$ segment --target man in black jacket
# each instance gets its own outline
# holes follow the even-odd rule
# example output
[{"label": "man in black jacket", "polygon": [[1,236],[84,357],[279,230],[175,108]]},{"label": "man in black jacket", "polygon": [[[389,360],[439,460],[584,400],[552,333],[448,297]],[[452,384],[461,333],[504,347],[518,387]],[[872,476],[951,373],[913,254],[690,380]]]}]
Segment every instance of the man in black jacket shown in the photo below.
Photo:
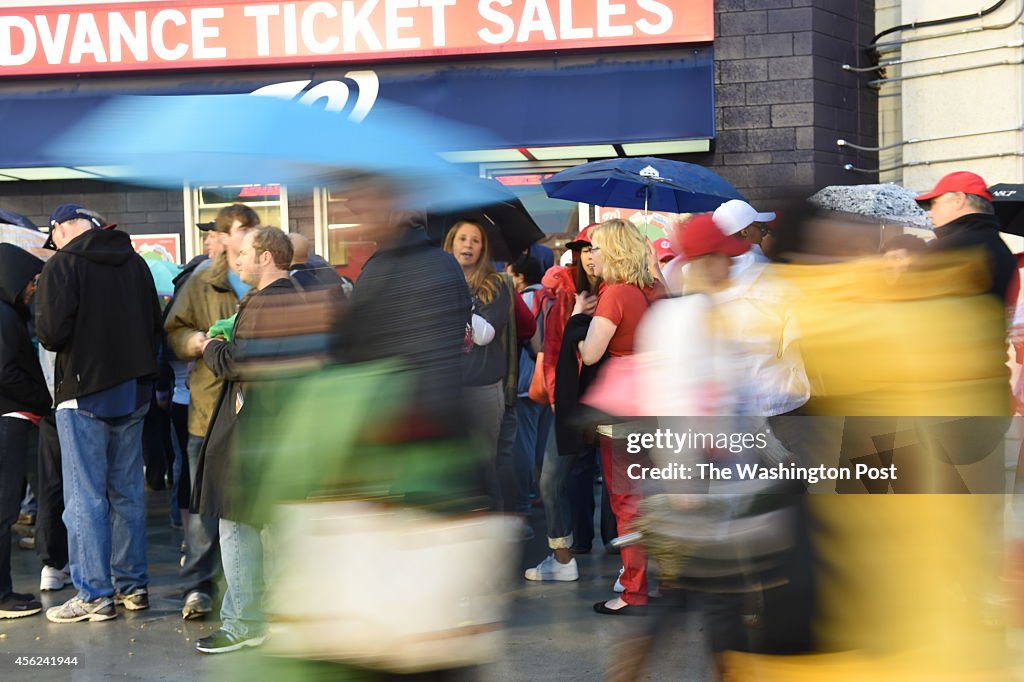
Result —
[{"label": "man in black jacket", "polygon": [[916,201],[927,210],[934,226],[936,238],[930,245],[931,251],[940,251],[974,249],[983,251],[992,280],[990,292],[1006,305],[1016,305],[1015,294],[1020,285],[1016,259],[1000,236],[1000,226],[990,202],[992,198],[983,179],[974,173],[960,171],[951,173],[941,178],[932,191],[917,197]]},{"label": "man in black jacket", "polygon": [[47,610],[47,619],[60,623],[107,620],[116,617],[115,602],[130,610],[148,609],[145,512],[142,460],[142,426],[152,395],[161,325],[161,313],[153,280],[146,263],[135,252],[127,234],[110,229],[97,214],[81,206],[71,204],[59,206],[51,216],[51,235],[58,250],[41,272],[36,302],[36,331],[42,346],[56,352],[55,385],[56,419],[61,447],[71,575],[78,594],[61,606]]},{"label": "man in black jacket", "polygon": [[35,291],[36,279],[43,267],[42,261],[24,250],[9,244],[0,244],[0,619],[28,616],[38,613],[43,607],[32,595],[14,593],[11,572],[11,527],[18,516],[32,431],[42,416],[49,413],[51,400],[28,328],[30,318],[29,303]]}]

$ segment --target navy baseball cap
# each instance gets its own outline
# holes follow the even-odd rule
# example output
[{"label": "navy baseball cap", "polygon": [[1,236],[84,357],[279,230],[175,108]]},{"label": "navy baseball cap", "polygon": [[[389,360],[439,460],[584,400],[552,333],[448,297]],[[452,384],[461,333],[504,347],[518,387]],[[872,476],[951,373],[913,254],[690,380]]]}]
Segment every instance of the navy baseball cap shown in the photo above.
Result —
[{"label": "navy baseball cap", "polygon": [[89,221],[97,228],[102,228],[105,226],[101,217],[95,212],[80,205],[74,204],[64,204],[59,206],[51,213],[50,220],[51,229],[57,225],[57,224],[77,219],[84,219]]},{"label": "navy baseball cap", "polygon": [[200,222],[195,224],[199,230],[204,232],[214,230],[216,225],[216,221],[210,221],[206,222]]},{"label": "navy baseball cap", "polygon": [[110,229],[115,228],[117,224],[106,224],[101,216],[94,211],[77,204],[63,204],[54,209],[50,217],[50,235],[42,247],[46,249],[57,250],[53,240],[53,230],[58,224],[72,220],[81,219],[89,221],[95,229]]}]

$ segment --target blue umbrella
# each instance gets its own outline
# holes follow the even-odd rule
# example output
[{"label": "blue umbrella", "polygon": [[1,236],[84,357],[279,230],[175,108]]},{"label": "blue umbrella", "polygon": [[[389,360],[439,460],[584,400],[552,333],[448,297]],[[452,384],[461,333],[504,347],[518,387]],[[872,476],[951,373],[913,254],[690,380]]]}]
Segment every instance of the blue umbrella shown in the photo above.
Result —
[{"label": "blue umbrella", "polygon": [[609,207],[665,211],[675,213],[691,213],[712,211],[730,199],[743,199],[742,195],[724,179],[706,168],[693,164],[650,157],[608,159],[587,163],[557,173],[541,183],[550,197]]},{"label": "blue umbrella", "polygon": [[159,295],[164,296],[171,296],[174,292],[174,285],[173,280],[181,271],[181,267],[168,261],[157,258],[144,258],[153,277],[156,290]]},{"label": "blue umbrella", "polygon": [[498,146],[483,133],[409,108],[378,101],[366,119],[356,123],[337,113],[291,101],[247,95],[195,95],[187,96],[120,96],[102,102],[72,129],[49,144],[45,152],[58,165],[84,158],[122,180],[160,187],[180,187],[185,183],[208,185],[281,183],[301,188],[374,174],[395,180],[401,201],[409,207],[424,203],[458,206],[497,200],[477,184],[461,182],[470,174],[438,157],[438,152]]}]

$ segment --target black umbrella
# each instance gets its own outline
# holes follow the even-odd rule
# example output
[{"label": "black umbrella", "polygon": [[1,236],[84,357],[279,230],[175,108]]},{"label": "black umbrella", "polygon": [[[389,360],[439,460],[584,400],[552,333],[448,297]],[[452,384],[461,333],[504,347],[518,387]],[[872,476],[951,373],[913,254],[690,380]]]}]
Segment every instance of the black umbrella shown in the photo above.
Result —
[{"label": "black umbrella", "polygon": [[1003,227],[1002,231],[1007,233],[1024,236],[1024,184],[999,183],[988,188],[993,197],[993,204],[996,215]]},{"label": "black umbrella", "polygon": [[[543,239],[545,235],[516,196],[502,188],[507,197],[502,201],[475,208],[452,212],[428,212],[426,225],[429,238],[441,245],[450,228],[461,220],[470,220],[483,226],[487,233],[492,259],[499,261],[512,261],[533,243]],[[481,180],[484,184],[502,187],[494,180]]]}]

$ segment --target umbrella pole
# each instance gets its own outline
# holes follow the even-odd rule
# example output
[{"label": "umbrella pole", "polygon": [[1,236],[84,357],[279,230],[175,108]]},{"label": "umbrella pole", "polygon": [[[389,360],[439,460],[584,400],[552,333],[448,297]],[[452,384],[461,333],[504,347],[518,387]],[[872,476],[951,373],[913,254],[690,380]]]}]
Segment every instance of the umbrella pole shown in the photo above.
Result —
[{"label": "umbrella pole", "polygon": [[649,227],[648,204],[649,194],[650,188],[645,185],[644,192],[644,219],[645,231],[644,229],[645,238],[649,239]]}]

